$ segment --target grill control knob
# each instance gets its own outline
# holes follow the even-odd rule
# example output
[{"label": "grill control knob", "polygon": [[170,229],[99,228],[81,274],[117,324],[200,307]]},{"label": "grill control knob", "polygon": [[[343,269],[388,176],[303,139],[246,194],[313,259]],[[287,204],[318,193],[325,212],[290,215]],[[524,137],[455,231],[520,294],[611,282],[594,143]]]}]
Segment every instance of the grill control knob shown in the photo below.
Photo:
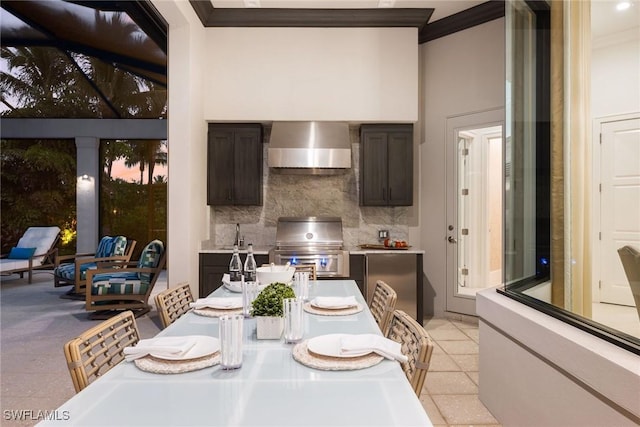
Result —
[{"label": "grill control knob", "polygon": [[314,235],[313,233],[309,232],[307,234],[306,232],[306,236],[305,234],[306,239],[310,240],[313,239]]}]

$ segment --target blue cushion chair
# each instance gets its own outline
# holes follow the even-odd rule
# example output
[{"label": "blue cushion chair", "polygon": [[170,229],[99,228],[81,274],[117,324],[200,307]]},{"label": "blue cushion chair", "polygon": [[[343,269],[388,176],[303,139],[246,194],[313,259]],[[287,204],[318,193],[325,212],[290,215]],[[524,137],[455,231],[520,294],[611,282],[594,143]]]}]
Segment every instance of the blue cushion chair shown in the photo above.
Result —
[{"label": "blue cushion chair", "polygon": [[126,269],[114,270],[110,267],[87,270],[86,275],[85,306],[87,311],[94,312],[90,315],[90,319],[103,319],[108,318],[124,310],[132,310],[137,317],[150,311],[148,300],[152,290],[165,264],[166,258],[166,252],[163,242],[159,240],[153,240],[145,246],[137,263],[130,262]]},{"label": "blue cushion chair", "polygon": [[129,262],[136,244],[136,240],[129,240],[123,236],[104,236],[100,241],[95,253],[79,253],[74,255],[62,256],[57,256],[55,260],[54,269],[54,286],[57,287],[68,285],[73,285],[72,289],[61,297],[63,298],[85,300],[86,273],[88,270],[106,266],[108,263],[112,268],[124,266]]},{"label": "blue cushion chair", "polygon": [[24,273],[28,272],[28,283],[32,283],[32,276],[34,270],[51,268],[54,264],[55,255],[57,251],[56,246],[59,240],[60,232],[60,228],[56,226],[48,227],[29,227],[19,240],[16,246],[11,249],[10,253],[0,257],[0,271],[2,275],[19,274],[20,278],[24,278]]}]

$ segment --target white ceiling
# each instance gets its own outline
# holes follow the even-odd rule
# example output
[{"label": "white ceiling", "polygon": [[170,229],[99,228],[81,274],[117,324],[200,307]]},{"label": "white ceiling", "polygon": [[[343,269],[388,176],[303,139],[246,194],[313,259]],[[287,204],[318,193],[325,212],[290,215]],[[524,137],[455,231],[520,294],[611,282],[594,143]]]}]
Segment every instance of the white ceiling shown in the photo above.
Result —
[{"label": "white ceiling", "polygon": [[592,0],[591,6],[592,30],[592,38],[596,38],[621,32],[637,29],[640,35],[640,0],[626,0],[631,3],[631,7],[624,11],[620,11],[616,10],[616,6],[621,0]]},{"label": "white ceiling", "polygon": [[306,8],[329,9],[361,9],[384,7],[405,8],[433,8],[434,12],[429,22],[434,21],[478,5],[485,2],[487,0],[210,0],[215,8],[238,8],[251,7],[274,8]]}]

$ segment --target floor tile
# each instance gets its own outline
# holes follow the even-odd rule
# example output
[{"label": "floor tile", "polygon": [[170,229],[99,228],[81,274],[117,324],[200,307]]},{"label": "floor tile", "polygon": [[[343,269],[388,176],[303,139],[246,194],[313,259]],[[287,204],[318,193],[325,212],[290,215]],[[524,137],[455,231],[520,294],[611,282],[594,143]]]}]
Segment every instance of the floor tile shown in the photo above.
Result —
[{"label": "floor tile", "polygon": [[467,336],[477,343],[479,343],[479,331],[476,327],[475,329],[462,329],[462,332]]},{"label": "floor tile", "polygon": [[438,343],[446,353],[450,355],[457,354],[478,354],[478,344],[471,340],[466,340],[464,341],[439,341]]},{"label": "floor tile", "polygon": [[436,354],[437,353],[432,354],[429,366],[429,372],[447,371],[450,372],[457,371],[461,371],[460,366],[456,363],[453,358],[443,352]]},{"label": "floor tile", "polygon": [[431,397],[436,404],[440,412],[448,424],[462,424],[467,425],[474,424],[499,424],[497,421],[481,402],[477,395],[468,394],[470,395],[432,395]]},{"label": "floor tile", "polygon": [[466,340],[470,338],[467,335],[457,328],[453,329],[445,328],[435,329],[428,331],[430,337],[434,340],[440,341],[445,340]]},{"label": "floor tile", "polygon": [[456,326],[447,319],[441,318],[425,318],[423,321],[423,326],[428,332],[433,330],[440,329],[457,329]]},{"label": "floor tile", "polygon": [[451,354],[450,356],[453,361],[459,366],[462,371],[469,372],[474,371],[472,372],[477,372],[479,368],[479,355],[475,354],[476,355],[456,354]]},{"label": "floor tile", "polygon": [[429,394],[423,392],[420,397],[420,400],[428,415],[430,420],[431,420],[432,424],[437,425],[442,425],[446,426],[447,424],[446,422],[440,413],[436,405],[433,401]]},{"label": "floor tile", "polygon": [[428,372],[425,383],[426,390],[431,395],[436,395],[451,394],[455,395],[466,394],[477,394],[478,390],[477,385],[463,372]]}]

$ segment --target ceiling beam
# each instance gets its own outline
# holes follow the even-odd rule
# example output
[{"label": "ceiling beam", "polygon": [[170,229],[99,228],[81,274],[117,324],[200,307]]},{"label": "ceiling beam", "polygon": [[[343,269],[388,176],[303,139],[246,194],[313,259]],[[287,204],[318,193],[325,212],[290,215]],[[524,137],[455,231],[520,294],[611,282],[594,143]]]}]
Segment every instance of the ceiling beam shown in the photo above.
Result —
[{"label": "ceiling beam", "polygon": [[209,0],[190,0],[192,7],[205,27],[348,27],[414,27],[420,30],[424,27],[433,13],[433,9],[397,8],[357,9],[303,9],[283,8],[279,9],[263,8],[214,8]]},{"label": "ceiling beam", "polygon": [[504,0],[491,0],[476,6],[430,23],[419,33],[418,39],[420,44],[430,41],[497,19],[505,16],[505,4]]}]

